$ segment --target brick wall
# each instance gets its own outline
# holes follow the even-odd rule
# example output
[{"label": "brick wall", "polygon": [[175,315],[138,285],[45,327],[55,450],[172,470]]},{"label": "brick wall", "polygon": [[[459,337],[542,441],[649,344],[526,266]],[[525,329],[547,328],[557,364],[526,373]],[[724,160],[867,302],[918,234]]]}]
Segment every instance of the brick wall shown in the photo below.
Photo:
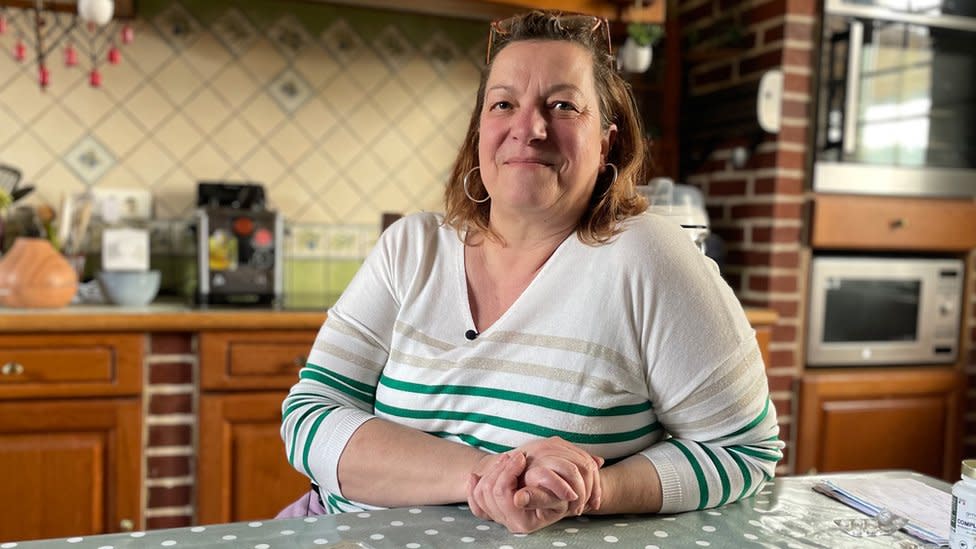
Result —
[{"label": "brick wall", "polygon": [[[791,472],[794,383],[803,365],[801,357],[805,275],[801,239],[810,91],[813,59],[815,3],[808,1],[780,0],[698,0],[678,3],[678,14],[684,47],[687,51],[685,104],[709,105],[717,110],[714,119],[727,118],[727,111],[741,109],[754,113],[754,92],[762,75],[769,69],[781,68],[785,76],[781,131],[772,135],[742,123],[724,130],[706,118],[682,128],[682,153],[684,182],[699,186],[704,191],[713,231],[725,241],[728,253],[723,273],[744,304],[773,309],[780,316],[772,335],[771,364],[767,365],[773,399],[779,414],[783,439],[789,444],[779,472]],[[744,165],[732,166],[732,150],[742,146],[750,155]]]},{"label": "brick wall", "polygon": [[195,508],[194,502],[197,398],[197,358],[195,337],[188,333],[157,333],[150,336],[150,352],[146,359],[147,372],[144,393],[145,433],[143,496],[146,529],[170,528],[188,526],[193,523]]}]

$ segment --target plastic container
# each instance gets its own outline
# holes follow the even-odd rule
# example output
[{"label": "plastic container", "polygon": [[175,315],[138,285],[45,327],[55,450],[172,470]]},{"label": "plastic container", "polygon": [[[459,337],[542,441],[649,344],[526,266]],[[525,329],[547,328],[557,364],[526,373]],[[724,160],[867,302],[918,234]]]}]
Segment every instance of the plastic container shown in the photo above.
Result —
[{"label": "plastic container", "polygon": [[637,186],[637,190],[647,198],[649,203],[648,212],[666,217],[681,226],[700,250],[705,253],[705,241],[709,234],[709,221],[702,193],[698,188],[689,185],[675,184],[670,178],[654,178],[645,186]]},{"label": "plastic container", "polygon": [[961,474],[961,480],[954,484],[952,488],[952,506],[950,520],[950,549],[973,549],[976,545],[976,458],[962,461]]}]

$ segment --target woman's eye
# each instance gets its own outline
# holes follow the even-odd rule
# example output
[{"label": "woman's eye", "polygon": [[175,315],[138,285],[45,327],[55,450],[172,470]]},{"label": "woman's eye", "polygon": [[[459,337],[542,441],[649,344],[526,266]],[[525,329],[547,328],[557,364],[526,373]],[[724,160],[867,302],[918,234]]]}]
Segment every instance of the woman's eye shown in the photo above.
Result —
[{"label": "woman's eye", "polygon": [[569,102],[565,101],[556,101],[551,103],[550,107],[555,110],[560,111],[576,111],[578,110],[575,105]]},{"label": "woman's eye", "polygon": [[511,103],[507,101],[497,101],[491,105],[491,110],[507,110],[511,108]]}]

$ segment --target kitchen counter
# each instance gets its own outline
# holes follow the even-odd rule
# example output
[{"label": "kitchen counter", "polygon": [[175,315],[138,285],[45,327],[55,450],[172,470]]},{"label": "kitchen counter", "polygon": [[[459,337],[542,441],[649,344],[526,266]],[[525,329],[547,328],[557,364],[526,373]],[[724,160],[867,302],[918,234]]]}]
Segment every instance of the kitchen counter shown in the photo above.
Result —
[{"label": "kitchen counter", "polygon": [[[865,518],[860,513],[811,489],[816,482],[832,476],[816,476],[776,478],[753,497],[719,508],[670,516],[588,516],[567,519],[531,535],[512,534],[498,524],[475,518],[465,506],[425,506],[302,518],[231,523],[142,532],[5,544],[0,547],[15,547],[23,549],[172,547],[176,548],[224,546],[274,549],[280,547],[373,548],[486,547],[498,548],[611,547],[685,548],[691,547],[736,548],[748,546],[786,548],[802,547],[861,548],[883,547],[920,548],[924,544],[902,532],[871,537],[852,537],[842,531],[833,520]],[[905,470],[885,472],[860,472],[834,476],[863,479],[866,483],[877,478],[913,478],[947,492],[949,484]]]},{"label": "kitchen counter", "polygon": [[[326,311],[240,308],[200,308],[180,303],[163,303],[134,308],[99,305],[76,305],[58,309],[26,309],[0,308],[0,333],[88,332],[97,331],[151,331],[158,332],[175,331],[186,332],[228,329],[240,330],[253,329],[319,329],[326,316]],[[747,308],[746,313],[753,327],[774,325],[777,314],[770,310]]]}]

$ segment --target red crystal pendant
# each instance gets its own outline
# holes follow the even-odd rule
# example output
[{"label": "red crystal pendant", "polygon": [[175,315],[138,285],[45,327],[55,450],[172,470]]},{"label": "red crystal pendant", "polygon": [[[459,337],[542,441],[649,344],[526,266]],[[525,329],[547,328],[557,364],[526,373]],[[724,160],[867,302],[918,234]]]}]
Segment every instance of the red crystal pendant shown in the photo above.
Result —
[{"label": "red crystal pendant", "polygon": [[0,15],[0,34],[2,34],[6,32],[8,27],[8,24],[7,19],[5,15]]},{"label": "red crystal pendant", "polygon": [[45,88],[49,85],[50,81],[50,76],[49,71],[46,66],[42,65],[39,68],[39,83],[41,88]]},{"label": "red crystal pendant", "polygon": [[130,25],[126,24],[121,31],[121,39],[123,44],[127,44],[131,43],[134,39],[134,30]]},{"label": "red crystal pendant", "polygon": [[119,63],[121,59],[121,55],[119,49],[113,45],[108,51],[107,55],[107,59],[110,64],[115,65]]},{"label": "red crystal pendant", "polygon": [[70,67],[77,65],[78,61],[77,52],[72,44],[68,44],[65,48],[64,53],[65,65]]},{"label": "red crystal pendant", "polygon": [[18,40],[19,41],[15,44],[14,51],[14,58],[18,61],[24,61],[26,58],[26,47],[22,41]]},{"label": "red crystal pendant", "polygon": [[97,69],[93,69],[90,73],[89,82],[91,87],[100,87],[101,83],[101,75]]}]

